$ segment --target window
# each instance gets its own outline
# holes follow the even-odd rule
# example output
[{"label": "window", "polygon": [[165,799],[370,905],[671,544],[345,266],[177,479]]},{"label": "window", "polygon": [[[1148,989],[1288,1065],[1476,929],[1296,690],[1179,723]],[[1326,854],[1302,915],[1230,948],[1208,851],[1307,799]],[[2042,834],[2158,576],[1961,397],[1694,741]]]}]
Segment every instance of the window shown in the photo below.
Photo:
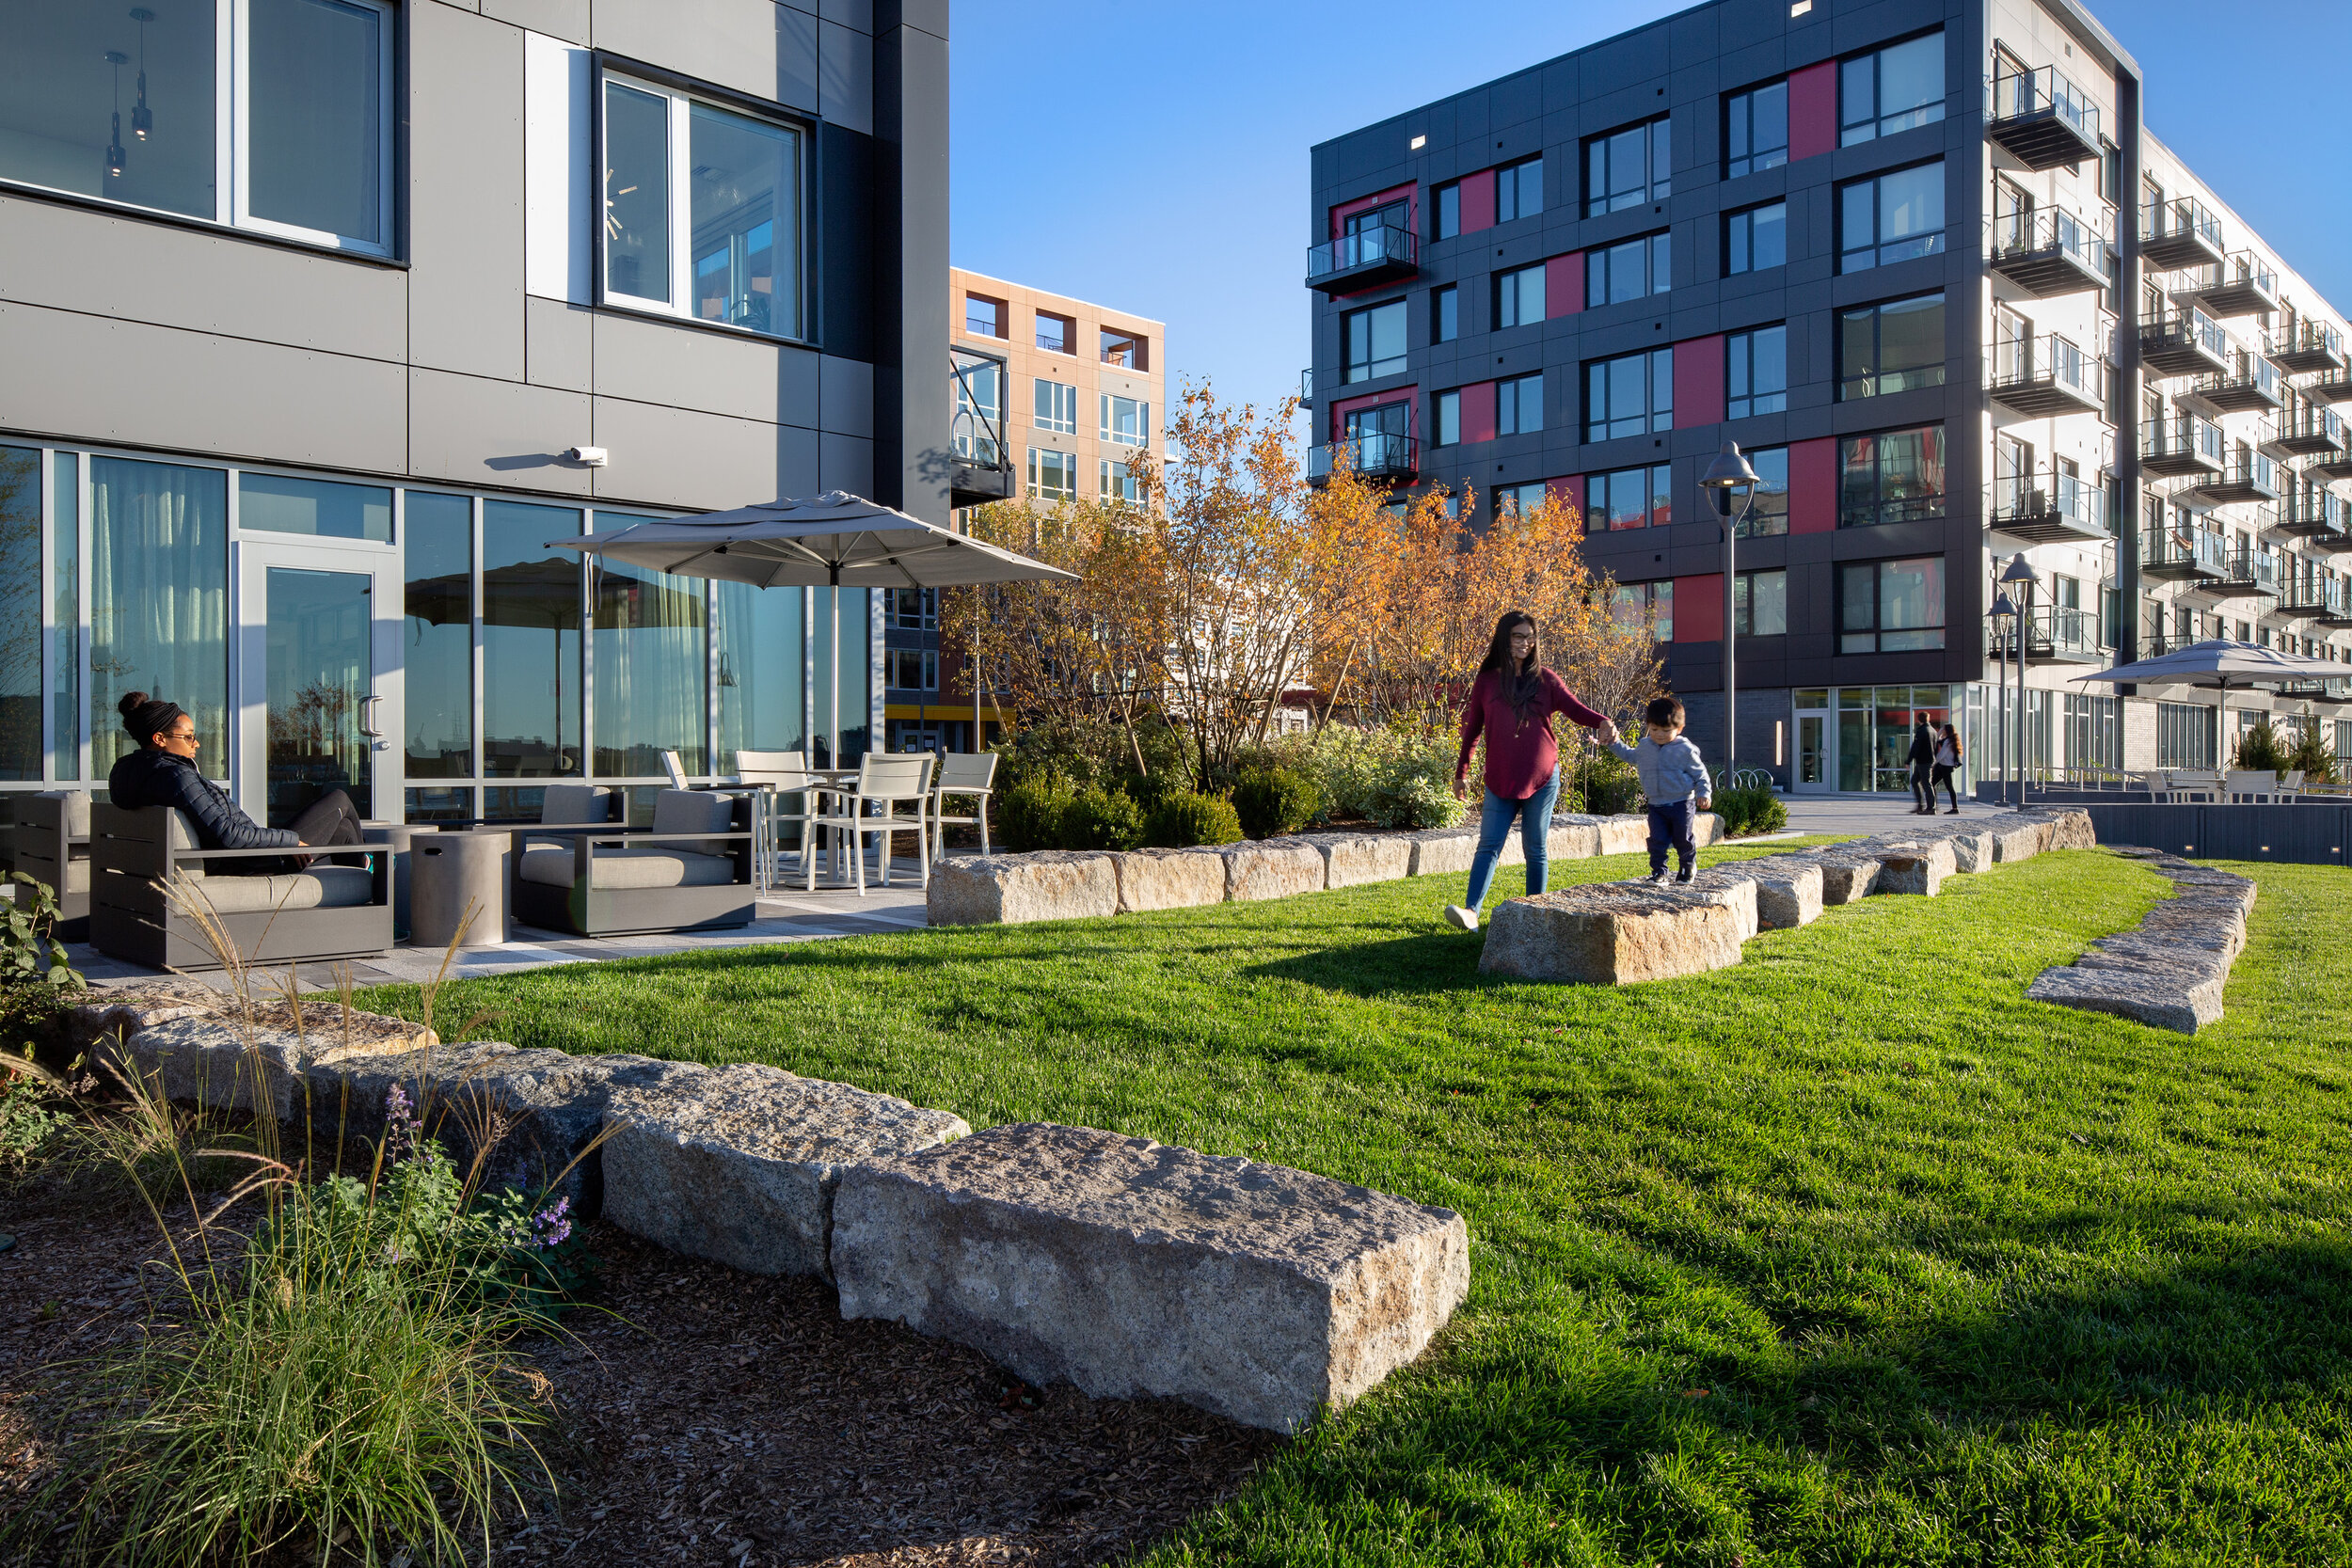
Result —
[{"label": "window", "polygon": [[2061,717],[2066,737],[2066,762],[2069,767],[2119,768],[2122,766],[2122,701],[2118,698],[2069,692],[2064,697]]},{"label": "window", "polygon": [[1502,436],[1537,432],[1543,430],[1543,375],[1538,373],[1502,380],[1497,383],[1497,435]]},{"label": "window", "polygon": [[938,690],[938,652],[926,649],[890,648],[885,650],[885,686],[890,689],[927,691]]},{"label": "window", "polygon": [[1587,308],[1638,299],[1670,289],[1670,234],[1661,232],[1587,252]]},{"label": "window", "polygon": [[608,76],[604,85],[604,293],[606,300],[791,339],[802,335],[801,135],[790,127],[720,109],[669,89]]},{"label": "window", "polygon": [[1643,436],[1675,427],[1675,354],[1671,348],[1654,348],[1608,359],[1587,360],[1584,367],[1584,440],[1608,441],[1622,436]]},{"label": "window", "polygon": [[951,424],[951,446],[955,453],[988,467],[998,467],[1007,376],[1001,362],[964,355],[955,357],[954,414]]},{"label": "window", "polygon": [[1725,276],[1740,275],[1787,264],[1787,240],[1786,203],[1778,201],[1729,214],[1725,220]]},{"label": "window", "polygon": [[1068,316],[1038,310],[1035,314],[1035,347],[1056,353],[1075,354],[1075,322]]},{"label": "window", "polygon": [[1496,301],[1494,322],[1497,329],[1542,322],[1545,317],[1545,265],[1539,263],[1497,274],[1495,279]]},{"label": "window", "polygon": [[1542,481],[1515,485],[1498,486],[1493,494],[1496,517],[1532,515],[1544,505],[1549,488]]},{"label": "window", "polygon": [[1656,641],[1668,642],[1674,641],[1673,597],[1674,582],[1670,579],[1656,581],[1617,585],[1613,589],[1611,606],[1613,617],[1619,625],[1630,627],[1651,626]]},{"label": "window", "polygon": [[2165,768],[2213,768],[2218,766],[2215,708],[2207,704],[2157,703],[2158,732],[2157,767]]},{"label": "window", "polygon": [[1942,293],[1843,310],[1839,318],[1839,401],[1849,401],[1946,384],[1945,301]]},{"label": "window", "polygon": [[1785,446],[1752,451],[1746,454],[1759,481],[1745,516],[1735,528],[1736,538],[1748,538],[1787,534],[1788,528],[1788,455]]},{"label": "window", "polygon": [[1438,187],[1434,193],[1432,239],[1441,240],[1456,236],[1460,231],[1460,189],[1458,182]]},{"label": "window", "polygon": [[1941,649],[1944,645],[1944,562],[1940,556],[1906,560],[1840,563],[1838,574],[1839,653],[1846,654]]},{"label": "window", "polygon": [[1586,480],[1587,502],[1584,523],[1586,532],[1614,531],[1665,525],[1671,521],[1671,469],[1662,464],[1592,475]]},{"label": "window", "polygon": [[1736,573],[1734,580],[1733,618],[1735,636],[1769,636],[1787,634],[1787,572],[1783,568]]},{"label": "window", "polygon": [[1052,449],[1032,448],[1028,449],[1028,496],[1033,499],[1055,500],[1076,500],[1077,493],[1075,455]]},{"label": "window", "polygon": [[1726,336],[1726,418],[1735,419],[1785,411],[1787,404],[1787,330],[1784,325],[1732,333]]},{"label": "window", "polygon": [[1041,431],[1069,435],[1076,434],[1076,388],[1037,377],[1034,381],[1034,422]]},{"label": "window", "polygon": [[1101,362],[1123,369],[1139,372],[1148,371],[1148,340],[1140,335],[1119,329],[1105,327],[1099,330]]},{"label": "window", "polygon": [[1662,199],[1671,194],[1671,153],[1670,117],[1661,117],[1644,124],[1589,139],[1586,143],[1586,216],[1593,216]]},{"label": "window", "polygon": [[1435,444],[1440,446],[1458,445],[1461,439],[1460,416],[1460,393],[1457,389],[1438,392],[1433,401],[1434,426],[1436,431]]},{"label": "window", "polygon": [[1002,300],[968,293],[965,298],[964,333],[968,335],[1002,340],[1006,337],[1007,306]]},{"label": "window", "polygon": [[1364,309],[1348,312],[1342,317],[1343,359],[1343,381],[1348,383],[1402,372],[1406,367],[1406,303],[1400,299]]},{"label": "window", "polygon": [[1535,157],[1500,167],[1496,171],[1496,222],[1500,224],[1540,214],[1543,209],[1542,177],[1543,171],[1542,158]]},{"label": "window", "polygon": [[1944,39],[1940,31],[1845,60],[1839,71],[1840,146],[1847,146],[1941,120],[1945,116]]},{"label": "window", "polygon": [[1733,178],[1784,165],[1788,161],[1788,84],[1785,80],[1731,95],[1726,102],[1726,178]]},{"label": "window", "polygon": [[391,539],[392,492],[386,488],[242,471],[237,482],[239,530],[390,543]]},{"label": "window", "polygon": [[1458,288],[1454,285],[1447,285],[1431,292],[1432,341],[1437,344],[1454,341],[1459,335]]},{"label": "window", "polygon": [[1840,480],[1839,527],[1853,527],[1935,519],[1945,515],[1945,431],[1941,424],[1839,439]]},{"label": "window", "polygon": [[1148,402],[1111,394],[1103,394],[1100,399],[1100,439],[1112,444],[1139,447],[1148,446],[1150,414]]},{"label": "window", "polygon": [[232,8],[230,0],[185,0],[148,21],[146,11],[70,3],[8,8],[0,91],[8,123],[0,137],[0,178],[376,255],[392,253],[394,21],[389,8],[369,0],[248,0]]},{"label": "window", "polygon": [[473,555],[473,505],[470,498],[410,490],[405,495],[403,562],[406,576],[403,652],[405,716],[405,771],[409,780],[473,777],[473,657],[470,610]]},{"label": "window", "polygon": [[1945,248],[1944,170],[1940,161],[1851,182],[1839,189],[1840,272],[1851,272],[1942,252]]},{"label": "window", "polygon": [[926,631],[937,629],[937,589],[892,588],[884,591],[885,626],[895,629]]},{"label": "window", "polygon": [[1132,473],[1127,462],[1104,459],[1099,462],[1100,495],[1105,499],[1140,505],[1142,499],[1139,479]]}]

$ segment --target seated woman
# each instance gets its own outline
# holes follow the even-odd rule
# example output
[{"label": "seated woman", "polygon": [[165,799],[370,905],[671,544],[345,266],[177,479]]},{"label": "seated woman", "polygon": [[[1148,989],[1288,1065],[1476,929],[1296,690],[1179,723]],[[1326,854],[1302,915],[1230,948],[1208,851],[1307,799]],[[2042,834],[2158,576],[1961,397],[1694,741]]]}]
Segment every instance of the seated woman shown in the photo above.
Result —
[{"label": "seated woman", "polygon": [[[138,741],[141,749],[119,758],[109,775],[109,800],[119,808],[175,807],[188,816],[202,849],[237,849],[358,845],[362,842],[359,815],[344,790],[331,790],[296,817],[292,829],[271,829],[257,824],[231,802],[221,786],[204,778],[194,764],[199,743],[193,718],[177,705],[133,690],[118,704],[127,732]],[[216,875],[259,875],[283,868],[264,858],[221,863]]]}]

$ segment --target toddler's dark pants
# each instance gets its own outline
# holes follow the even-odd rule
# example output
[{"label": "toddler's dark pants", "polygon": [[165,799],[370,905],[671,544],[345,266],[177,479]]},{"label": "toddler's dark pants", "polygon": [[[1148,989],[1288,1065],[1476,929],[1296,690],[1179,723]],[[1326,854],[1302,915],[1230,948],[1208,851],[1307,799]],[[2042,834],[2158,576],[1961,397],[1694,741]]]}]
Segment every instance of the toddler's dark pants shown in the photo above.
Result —
[{"label": "toddler's dark pants", "polygon": [[1650,805],[1647,816],[1648,830],[1647,846],[1651,872],[1664,871],[1669,843],[1674,847],[1678,862],[1678,869],[1686,873],[1693,871],[1695,861],[1694,823],[1695,806],[1692,800],[1687,799],[1670,805]]}]

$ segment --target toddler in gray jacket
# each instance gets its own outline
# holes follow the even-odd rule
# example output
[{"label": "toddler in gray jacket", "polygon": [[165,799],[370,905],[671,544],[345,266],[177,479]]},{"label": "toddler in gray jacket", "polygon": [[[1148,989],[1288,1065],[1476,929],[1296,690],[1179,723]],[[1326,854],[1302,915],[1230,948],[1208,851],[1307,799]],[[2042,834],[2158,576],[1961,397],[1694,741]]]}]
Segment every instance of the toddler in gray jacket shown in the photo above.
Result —
[{"label": "toddler in gray jacket", "polygon": [[1646,705],[1645,736],[1631,747],[1612,738],[1609,748],[1635,767],[1648,808],[1648,847],[1651,883],[1666,881],[1666,850],[1671,843],[1678,862],[1677,883],[1692,882],[1695,867],[1694,820],[1696,814],[1711,808],[1711,782],[1698,747],[1683,736],[1685,710],[1677,699],[1661,696]]}]

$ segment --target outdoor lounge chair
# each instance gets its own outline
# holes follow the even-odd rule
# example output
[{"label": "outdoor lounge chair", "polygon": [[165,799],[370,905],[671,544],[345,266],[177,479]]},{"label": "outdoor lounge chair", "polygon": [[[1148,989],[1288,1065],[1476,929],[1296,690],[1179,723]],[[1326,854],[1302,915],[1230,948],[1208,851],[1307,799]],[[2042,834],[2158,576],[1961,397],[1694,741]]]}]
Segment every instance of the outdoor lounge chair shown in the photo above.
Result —
[{"label": "outdoor lounge chair", "polygon": [[516,829],[509,913],[520,923],[585,936],[740,927],[755,917],[751,798],[705,791],[663,790],[657,796],[651,826],[645,830],[593,824],[564,829],[544,825]]},{"label": "outdoor lounge chair", "polygon": [[284,863],[291,852],[283,848],[216,850],[201,848],[184,814],[166,806],[129,810],[96,801],[90,811],[90,940],[101,952],[145,967],[198,970],[222,967],[224,959],[206,940],[198,923],[173,906],[164,885],[175,869],[187,879],[191,895],[209,906],[239,958],[246,963],[357,958],[383,953],[394,944],[390,849],[384,847],[336,847],[334,861],[362,860],[362,864],[332,863],[321,857],[302,870],[266,875],[231,875],[227,868],[239,861]]},{"label": "outdoor lounge chair", "polygon": [[79,789],[51,791],[16,800],[14,868],[51,887],[59,911],[55,937],[72,943],[87,942],[91,869],[88,862],[92,793]]}]

